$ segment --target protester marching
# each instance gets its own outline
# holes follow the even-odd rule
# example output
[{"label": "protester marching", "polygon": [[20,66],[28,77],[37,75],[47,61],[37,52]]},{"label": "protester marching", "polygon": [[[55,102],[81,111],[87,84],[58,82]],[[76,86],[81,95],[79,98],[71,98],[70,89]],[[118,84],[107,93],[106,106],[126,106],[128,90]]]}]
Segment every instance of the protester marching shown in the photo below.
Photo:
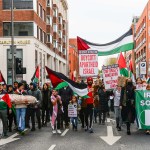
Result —
[{"label": "protester marching", "polygon": [[2,137],[7,137],[9,132],[15,130],[21,135],[25,135],[25,129],[29,129],[33,132],[35,131],[37,126],[39,130],[43,127],[51,127],[52,134],[61,134],[62,130],[72,128],[73,131],[83,130],[85,132],[94,133],[94,124],[105,125],[106,123],[106,119],[110,117],[109,111],[113,111],[117,130],[122,132],[122,125],[126,123],[126,129],[127,135],[131,135],[131,124],[135,123],[139,129],[142,129],[146,134],[150,134],[150,129],[149,127],[150,123],[148,115],[150,114],[149,103],[149,96],[148,92],[150,89],[150,80],[144,81],[138,77],[135,84],[130,77],[126,77],[127,73],[125,70],[120,73],[125,75],[123,77],[118,71],[118,67],[122,67],[122,69],[125,69],[121,66],[122,60],[123,57],[119,59],[119,63],[115,65],[107,67],[103,67],[103,81],[99,75],[95,78],[91,77],[83,78],[80,76],[77,77],[76,81],[71,80],[64,75],[60,73],[54,71],[46,67],[47,72],[49,78],[51,82],[45,83],[44,82],[43,87],[39,87],[39,80],[36,71],[29,85],[25,81],[19,82],[15,81],[13,85],[8,85],[4,82],[0,82],[0,117],[2,121],[3,127]]}]

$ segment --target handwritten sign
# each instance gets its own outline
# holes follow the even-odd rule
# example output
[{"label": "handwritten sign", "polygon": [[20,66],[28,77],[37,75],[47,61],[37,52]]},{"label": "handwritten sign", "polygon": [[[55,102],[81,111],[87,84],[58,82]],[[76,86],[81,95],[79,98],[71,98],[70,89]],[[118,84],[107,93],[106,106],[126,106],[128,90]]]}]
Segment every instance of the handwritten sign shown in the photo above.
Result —
[{"label": "handwritten sign", "polygon": [[102,70],[103,74],[104,81],[105,89],[114,89],[116,86],[118,82],[118,77],[120,74],[120,73],[119,69],[118,64],[114,64],[116,65],[103,66]]},{"label": "handwritten sign", "polygon": [[69,104],[68,107],[68,116],[71,117],[77,117],[77,104]]},{"label": "handwritten sign", "polygon": [[98,74],[98,51],[92,50],[79,50],[79,70],[80,76],[84,76],[82,77],[89,76],[97,76]]}]

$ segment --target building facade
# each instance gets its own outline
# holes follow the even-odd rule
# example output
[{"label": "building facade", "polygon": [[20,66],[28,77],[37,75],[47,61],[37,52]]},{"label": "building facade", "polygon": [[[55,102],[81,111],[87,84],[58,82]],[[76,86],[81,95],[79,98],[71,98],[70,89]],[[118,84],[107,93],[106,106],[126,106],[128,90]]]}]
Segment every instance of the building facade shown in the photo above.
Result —
[{"label": "building facade", "polygon": [[[40,82],[41,84],[47,81],[46,76],[45,65],[52,69],[63,73],[68,75],[68,61],[67,61],[69,41],[68,38],[68,5],[66,0],[27,0],[25,1],[19,0],[14,1],[14,10],[13,8],[14,15],[13,19],[14,21],[14,42],[16,49],[15,59],[18,58],[22,60],[22,66],[26,68],[26,74],[16,74],[16,80],[20,81],[21,80],[25,80],[29,83],[34,73],[36,66],[40,64]],[[11,73],[12,67],[12,59],[10,47],[11,45],[11,9],[10,11],[11,5],[10,0],[0,0],[0,61],[1,59],[0,68],[4,76],[4,77],[8,84],[11,84],[12,72]]]},{"label": "building facade", "polygon": [[79,74],[79,59],[78,52],[77,43],[77,39],[69,39],[69,77],[72,79],[76,79]]},{"label": "building facade", "polygon": [[[143,11],[140,17],[139,18],[138,22],[136,23],[134,39],[135,41],[135,59],[136,77],[140,77],[139,76],[143,78],[147,78],[150,74],[150,1],[149,1]],[[146,74],[142,75],[140,71],[140,62],[146,62]]]}]

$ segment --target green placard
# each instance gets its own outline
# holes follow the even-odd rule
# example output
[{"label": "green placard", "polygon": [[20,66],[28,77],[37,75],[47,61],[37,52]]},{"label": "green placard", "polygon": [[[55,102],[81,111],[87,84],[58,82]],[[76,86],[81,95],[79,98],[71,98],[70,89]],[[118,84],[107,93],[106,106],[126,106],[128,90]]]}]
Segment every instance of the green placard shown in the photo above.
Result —
[{"label": "green placard", "polygon": [[150,90],[137,90],[136,93],[136,109],[137,117],[139,125],[139,129],[150,129]]}]

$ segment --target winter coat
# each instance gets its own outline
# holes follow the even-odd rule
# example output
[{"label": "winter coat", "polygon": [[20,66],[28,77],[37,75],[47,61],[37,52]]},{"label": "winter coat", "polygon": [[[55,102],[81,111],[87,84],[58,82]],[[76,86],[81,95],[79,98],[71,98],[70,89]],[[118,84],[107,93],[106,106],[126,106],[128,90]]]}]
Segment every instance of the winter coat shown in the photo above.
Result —
[{"label": "winter coat", "polygon": [[63,106],[66,105],[68,106],[70,99],[72,99],[73,93],[72,89],[68,86],[65,88],[63,88],[59,90],[59,94],[61,97],[62,102]]},{"label": "winter coat", "polygon": [[120,105],[122,106],[122,117],[123,121],[129,122],[133,123],[135,119],[135,95],[134,86],[131,86],[127,85],[127,86],[122,88],[121,91]]},{"label": "winter coat", "polygon": [[99,107],[100,111],[104,111],[107,112],[108,110],[108,93],[103,91],[101,88],[98,92],[99,98]]},{"label": "winter coat", "polygon": [[51,95],[52,94],[50,90],[42,90],[42,98],[41,107],[44,108],[50,108],[51,107],[52,109]]},{"label": "winter coat", "polygon": [[42,97],[41,91],[38,89],[33,89],[35,90],[30,90],[28,91],[28,95],[34,96],[36,98],[38,102],[37,104],[31,104],[27,107],[32,108],[38,107],[39,109],[41,107]]}]

